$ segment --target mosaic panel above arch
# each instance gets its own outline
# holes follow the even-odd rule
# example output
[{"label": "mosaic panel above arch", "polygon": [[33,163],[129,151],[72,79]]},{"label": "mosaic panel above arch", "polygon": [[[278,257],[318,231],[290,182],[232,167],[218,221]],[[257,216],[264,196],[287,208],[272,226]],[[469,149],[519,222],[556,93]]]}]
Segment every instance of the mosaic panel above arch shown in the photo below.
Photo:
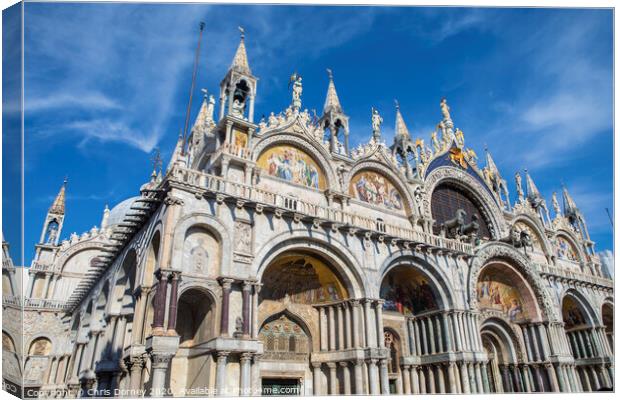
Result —
[{"label": "mosaic panel above arch", "polygon": [[319,304],[342,300],[348,298],[347,290],[332,269],[319,259],[308,255],[286,255],[279,258],[267,268],[262,280],[263,286],[260,293],[261,300],[269,300],[278,301],[288,297],[292,303],[305,304]]},{"label": "mosaic panel above arch", "polygon": [[438,303],[436,300],[436,296],[428,280],[423,274],[411,267],[397,267],[390,271],[384,279],[381,285],[380,292],[380,297],[385,300],[383,307],[385,311],[395,311],[404,314],[418,314],[424,312],[438,309]]},{"label": "mosaic panel above arch", "polygon": [[571,261],[575,262],[579,262],[579,258],[578,253],[574,246],[569,240],[562,236],[557,236],[555,239],[554,248],[556,255],[559,259]]},{"label": "mosaic panel above arch", "polygon": [[368,170],[362,170],[354,175],[350,182],[349,189],[349,194],[356,199],[374,205],[384,207],[391,210],[402,211],[404,208],[403,196],[389,179],[382,175],[376,172]]},{"label": "mosaic panel above arch", "polygon": [[502,269],[486,268],[480,275],[477,285],[477,298],[480,309],[493,310],[498,311],[505,315],[511,322],[517,322],[529,318],[522,295],[517,285],[509,274],[502,273]]},{"label": "mosaic panel above arch", "polygon": [[577,302],[572,296],[566,296],[562,302],[562,318],[565,325],[565,329],[570,329],[578,327],[587,326],[588,324],[581,306]]},{"label": "mosaic panel above arch", "polygon": [[269,148],[261,154],[256,164],[270,175],[293,183],[309,187],[322,190],[326,188],[326,181],[325,174],[315,160],[310,155],[294,146],[281,144]]}]

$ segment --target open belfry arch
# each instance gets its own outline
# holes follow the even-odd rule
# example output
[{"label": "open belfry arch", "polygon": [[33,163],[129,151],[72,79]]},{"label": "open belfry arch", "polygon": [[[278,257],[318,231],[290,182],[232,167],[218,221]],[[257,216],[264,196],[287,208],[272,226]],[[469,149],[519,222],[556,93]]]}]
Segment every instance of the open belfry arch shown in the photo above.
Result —
[{"label": "open belfry arch", "polygon": [[[258,110],[259,80],[251,66],[253,39],[242,30],[239,44],[217,92],[208,90],[186,138],[181,137],[166,168],[156,156],[152,176],[132,197],[104,211],[100,225],[81,235],[61,236],[64,219],[72,216],[65,204],[69,188],[65,181],[49,210],[26,286],[24,347],[28,353],[24,372],[13,362],[12,376],[24,374],[26,386],[47,393],[62,389],[75,398],[90,393],[132,396],[188,396],[286,394],[320,395],[335,394],[563,392],[597,391],[613,385],[613,281],[602,272],[584,217],[566,188],[562,189],[563,210],[555,195],[549,205],[536,187],[533,171],[516,173],[513,195],[488,149],[483,160],[466,143],[446,99],[438,100],[437,127],[429,138],[414,138],[409,131],[410,111],[397,104],[394,111],[369,109],[368,141],[355,146],[350,142],[353,126],[346,112],[348,87],[336,87],[338,75],[328,70],[324,108],[318,115],[307,111],[321,105],[303,103],[304,81],[300,73],[293,73],[289,80],[290,104],[281,112]],[[395,114],[394,139],[390,146],[382,133],[382,112]],[[11,358],[20,344],[12,331],[3,331],[3,354]],[[3,288],[10,291],[17,284],[9,262],[3,270]]]}]

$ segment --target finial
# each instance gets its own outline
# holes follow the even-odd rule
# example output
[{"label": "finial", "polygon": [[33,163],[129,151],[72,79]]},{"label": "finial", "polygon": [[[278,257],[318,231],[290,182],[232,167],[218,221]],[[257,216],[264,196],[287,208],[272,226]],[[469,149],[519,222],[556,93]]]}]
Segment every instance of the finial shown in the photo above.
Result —
[{"label": "finial", "polygon": [[162,161],[160,152],[159,148],[156,147],[153,152],[153,157],[152,155],[151,161],[153,165],[153,172],[154,174],[159,167],[160,171],[162,166]]},{"label": "finial", "polygon": [[65,176],[64,178],[63,185],[64,185],[66,186],[68,182],[68,176]]},{"label": "finial", "polygon": [[332,80],[333,80],[333,73],[331,69],[327,68],[326,70],[328,74],[329,79]]},{"label": "finial", "polygon": [[239,26],[238,25],[239,32],[240,30],[241,40],[244,40],[245,36],[245,31],[243,27]]},{"label": "finial", "polygon": [[205,26],[205,24],[202,20],[199,24],[200,31],[203,31]]},{"label": "finial", "polygon": [[399,101],[396,99],[394,99],[396,110],[400,110],[400,108]]},{"label": "finial", "polygon": [[204,88],[203,89],[202,87],[201,92],[203,92],[203,98],[205,98],[205,100],[208,96],[208,90]]},{"label": "finial", "polygon": [[488,147],[486,141],[484,144],[484,148],[485,152],[488,152]]}]

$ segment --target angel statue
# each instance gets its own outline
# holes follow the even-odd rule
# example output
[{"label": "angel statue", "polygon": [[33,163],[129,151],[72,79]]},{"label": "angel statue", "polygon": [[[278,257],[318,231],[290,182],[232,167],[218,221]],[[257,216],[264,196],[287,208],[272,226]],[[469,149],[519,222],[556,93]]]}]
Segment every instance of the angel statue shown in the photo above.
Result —
[{"label": "angel statue", "polygon": [[557,197],[557,193],[555,192],[553,192],[552,197],[552,205],[556,216],[559,216],[561,213],[561,211],[559,203]]},{"label": "angel statue", "polygon": [[378,139],[379,139],[381,131],[381,124],[383,123],[383,119],[380,115],[378,111],[378,110],[373,107],[371,108],[372,112],[372,126],[373,138]]},{"label": "angel statue", "polygon": [[298,109],[301,107],[301,95],[303,90],[302,85],[302,77],[295,71],[291,76],[289,80],[289,88],[292,83],[293,86],[292,93],[293,103],[292,101],[293,108]]}]

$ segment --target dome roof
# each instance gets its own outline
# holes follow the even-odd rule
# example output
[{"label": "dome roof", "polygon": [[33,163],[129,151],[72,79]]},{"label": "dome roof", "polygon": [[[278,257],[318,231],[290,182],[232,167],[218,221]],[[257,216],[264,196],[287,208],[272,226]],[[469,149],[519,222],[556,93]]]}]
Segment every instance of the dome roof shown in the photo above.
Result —
[{"label": "dome roof", "polygon": [[136,196],[127,199],[119,203],[110,210],[110,213],[108,218],[107,225],[109,227],[117,225],[121,223],[132,206],[140,196]]}]

